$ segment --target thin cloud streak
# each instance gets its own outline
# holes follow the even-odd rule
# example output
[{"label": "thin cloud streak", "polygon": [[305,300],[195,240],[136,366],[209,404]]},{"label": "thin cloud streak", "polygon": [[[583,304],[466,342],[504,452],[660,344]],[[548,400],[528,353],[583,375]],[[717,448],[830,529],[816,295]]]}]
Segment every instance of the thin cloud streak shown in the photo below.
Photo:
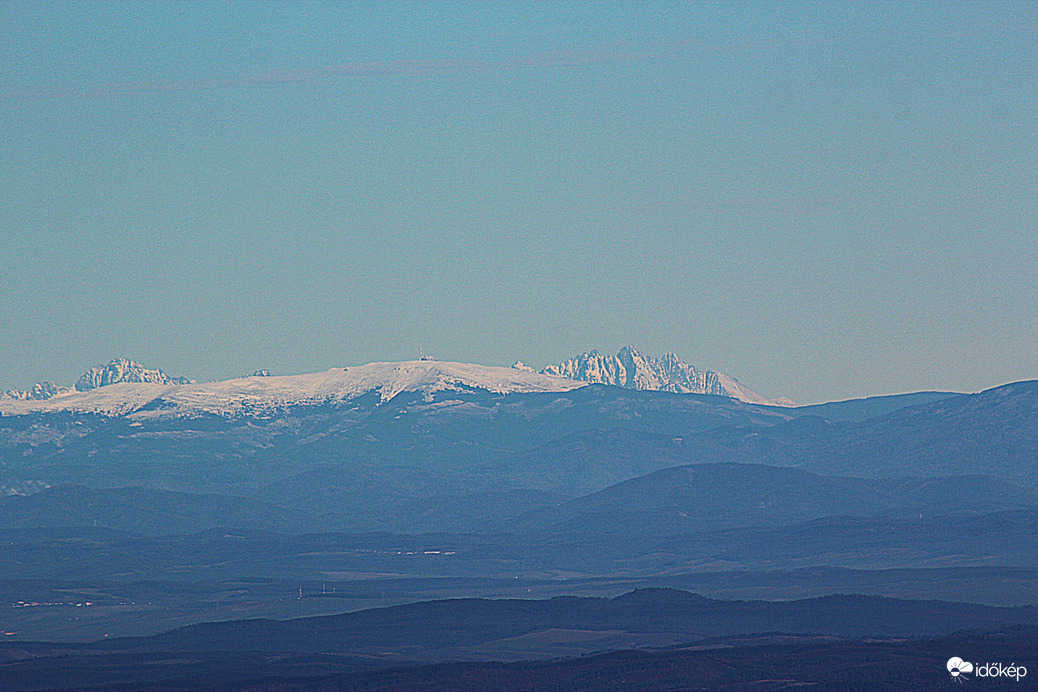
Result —
[{"label": "thin cloud streak", "polygon": [[[19,100],[40,100],[86,98],[123,95],[138,95],[217,90],[269,85],[332,82],[337,79],[368,77],[430,77],[515,71],[528,69],[574,67],[656,60],[679,54],[742,52],[766,53],[779,51],[830,48],[841,45],[835,36],[800,36],[767,38],[752,37],[708,40],[622,42],[603,44],[586,50],[554,50],[495,61],[452,59],[373,61],[345,63],[314,69],[285,68],[235,77],[192,80],[141,80],[108,83],[81,89],[60,89],[30,88],[0,94],[0,99]],[[974,24],[967,32],[961,29],[915,34],[910,31],[900,37],[931,40],[969,39],[979,32],[1033,32],[1038,23],[989,23]],[[859,40],[867,42],[867,36],[857,36]]]},{"label": "thin cloud streak", "polygon": [[705,198],[675,198],[635,200],[622,202],[580,205],[579,209],[584,213],[635,214],[710,212],[789,214],[798,216],[819,214],[835,207],[837,200],[832,197],[820,195],[784,196],[745,196],[711,199]]},{"label": "thin cloud streak", "polygon": [[269,85],[332,82],[337,79],[393,76],[416,77],[427,77],[472,74],[484,74],[544,68],[573,67],[640,61],[660,57],[660,53],[603,48],[578,51],[554,51],[531,54],[505,60],[487,61],[451,59],[374,61],[344,63],[316,69],[279,69],[230,78],[219,78],[196,80],[138,80],[123,82],[113,82],[81,90],[26,89],[3,94],[3,98],[17,100],[44,100],[207,91]]}]

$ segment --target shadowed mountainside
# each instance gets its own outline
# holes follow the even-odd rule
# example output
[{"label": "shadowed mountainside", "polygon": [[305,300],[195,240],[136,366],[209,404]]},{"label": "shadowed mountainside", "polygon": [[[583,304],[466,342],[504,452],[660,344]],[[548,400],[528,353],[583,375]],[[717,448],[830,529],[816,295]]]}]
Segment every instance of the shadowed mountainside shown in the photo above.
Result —
[{"label": "shadowed mountainside", "polygon": [[[7,690],[41,686],[52,689],[437,689],[743,689],[762,689],[784,688],[819,681],[842,690],[872,680],[881,661],[885,675],[876,685],[877,689],[930,689],[949,682],[943,665],[951,651],[975,657],[989,655],[1029,662],[1036,640],[1038,608],[995,608],[955,603],[841,596],[787,602],[717,601],[670,589],[642,589],[611,599],[566,597],[540,601],[463,599],[426,602],[317,618],[283,621],[255,620],[195,625],[152,637],[101,641],[82,645],[35,643],[0,644],[0,682]],[[629,650],[572,659],[602,646]],[[918,637],[908,642],[864,640],[876,637]],[[436,666],[412,666],[423,661],[439,661]],[[530,659],[556,659],[561,655],[571,659],[536,662]]]},{"label": "shadowed mountainside", "polygon": [[783,525],[832,516],[862,517],[954,515],[1038,507],[1038,494],[985,476],[880,479],[822,476],[797,469],[746,463],[720,463],[667,468],[558,505],[535,510],[510,522],[511,529],[524,533],[633,534],[662,535],[758,525]]},{"label": "shadowed mountainside", "polygon": [[346,653],[369,654],[391,650],[438,650],[437,657],[493,642],[551,630],[600,631],[646,637],[646,641],[694,642],[705,638],[773,632],[850,637],[895,637],[940,635],[966,628],[993,629],[1016,625],[1038,625],[1038,606],[1007,608],[935,601],[914,601],[862,596],[830,596],[798,601],[720,601],[673,589],[640,589],[612,599],[561,597],[545,600],[494,600],[468,599],[435,601],[290,621],[253,620],[200,624],[145,638],[103,641],[87,647],[105,650],[169,651],[216,650]]}]

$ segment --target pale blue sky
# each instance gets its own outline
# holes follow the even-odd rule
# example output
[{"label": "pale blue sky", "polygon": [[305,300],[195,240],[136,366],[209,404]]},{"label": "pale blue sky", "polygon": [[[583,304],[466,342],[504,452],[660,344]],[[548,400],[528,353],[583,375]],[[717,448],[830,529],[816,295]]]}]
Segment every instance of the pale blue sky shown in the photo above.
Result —
[{"label": "pale blue sky", "polygon": [[653,356],[672,351],[697,366],[727,371],[761,393],[807,402],[922,389],[976,390],[1038,375],[1038,8],[1037,3],[398,3],[6,3],[0,4],[0,271],[0,388],[25,387],[45,377],[67,384],[91,366],[121,355],[197,379],[227,378],[262,368],[285,374],[416,356],[420,347],[442,359],[508,365],[517,358],[538,367],[595,347],[608,352],[630,343]]}]

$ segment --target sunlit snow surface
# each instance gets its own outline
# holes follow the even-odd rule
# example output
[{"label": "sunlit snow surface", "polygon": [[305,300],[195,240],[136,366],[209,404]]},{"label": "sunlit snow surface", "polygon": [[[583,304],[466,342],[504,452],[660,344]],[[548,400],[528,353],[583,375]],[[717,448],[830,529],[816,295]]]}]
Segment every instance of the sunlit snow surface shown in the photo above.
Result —
[{"label": "sunlit snow surface", "polygon": [[291,406],[343,402],[375,390],[384,402],[405,391],[431,395],[437,392],[479,389],[501,394],[523,392],[563,392],[584,386],[588,383],[518,369],[436,361],[406,361],[393,363],[375,363],[302,375],[240,378],[226,381],[191,384],[118,383],[83,392],[72,391],[43,401],[0,399],[0,414],[17,415],[38,412],[69,411],[138,418],[210,414],[232,416],[247,413],[254,415]]},{"label": "sunlit snow surface", "polygon": [[728,396],[750,403],[764,405],[787,407],[795,405],[793,401],[786,397],[780,397],[776,399],[770,399],[759,394],[742,385],[733,377],[724,373],[717,373],[718,380]]},{"label": "sunlit snow surface", "polygon": [[644,355],[632,346],[625,346],[614,356],[605,355],[595,350],[545,368],[542,373],[569,378],[590,383],[598,383],[638,390],[657,390],[677,393],[704,394],[727,396],[750,403],[774,406],[794,406],[793,402],[787,398],[769,399],[742,385],[734,378],[724,373],[699,369],[682,361],[672,352],[659,359]]}]

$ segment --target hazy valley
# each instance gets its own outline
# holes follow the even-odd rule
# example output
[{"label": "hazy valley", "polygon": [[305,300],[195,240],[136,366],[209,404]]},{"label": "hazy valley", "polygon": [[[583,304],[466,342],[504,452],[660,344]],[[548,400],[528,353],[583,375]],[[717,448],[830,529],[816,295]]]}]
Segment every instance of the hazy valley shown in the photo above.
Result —
[{"label": "hazy valley", "polygon": [[[42,671],[57,655],[77,662],[52,685],[173,684],[162,664],[120,668],[125,657],[186,650],[232,689],[234,650],[253,656],[254,674],[341,675],[421,663],[574,657],[613,649],[685,650],[719,638],[744,637],[738,647],[787,646],[780,637],[807,637],[814,643],[954,635],[961,630],[1008,632],[1038,625],[1033,606],[1038,600],[1038,384],[1024,381],[975,394],[929,392],[801,407],[754,403],[726,395],[666,391],[663,381],[617,375],[629,386],[572,380],[526,370],[424,361],[378,364],[289,378],[261,374],[228,382],[197,384],[120,360],[82,381],[101,383],[40,398],[9,396],[0,401],[0,545],[4,681],[46,679]],[[303,666],[271,663],[272,655],[332,658]],[[357,642],[344,634],[349,628],[376,638]],[[425,627],[432,638],[410,640]]]}]

